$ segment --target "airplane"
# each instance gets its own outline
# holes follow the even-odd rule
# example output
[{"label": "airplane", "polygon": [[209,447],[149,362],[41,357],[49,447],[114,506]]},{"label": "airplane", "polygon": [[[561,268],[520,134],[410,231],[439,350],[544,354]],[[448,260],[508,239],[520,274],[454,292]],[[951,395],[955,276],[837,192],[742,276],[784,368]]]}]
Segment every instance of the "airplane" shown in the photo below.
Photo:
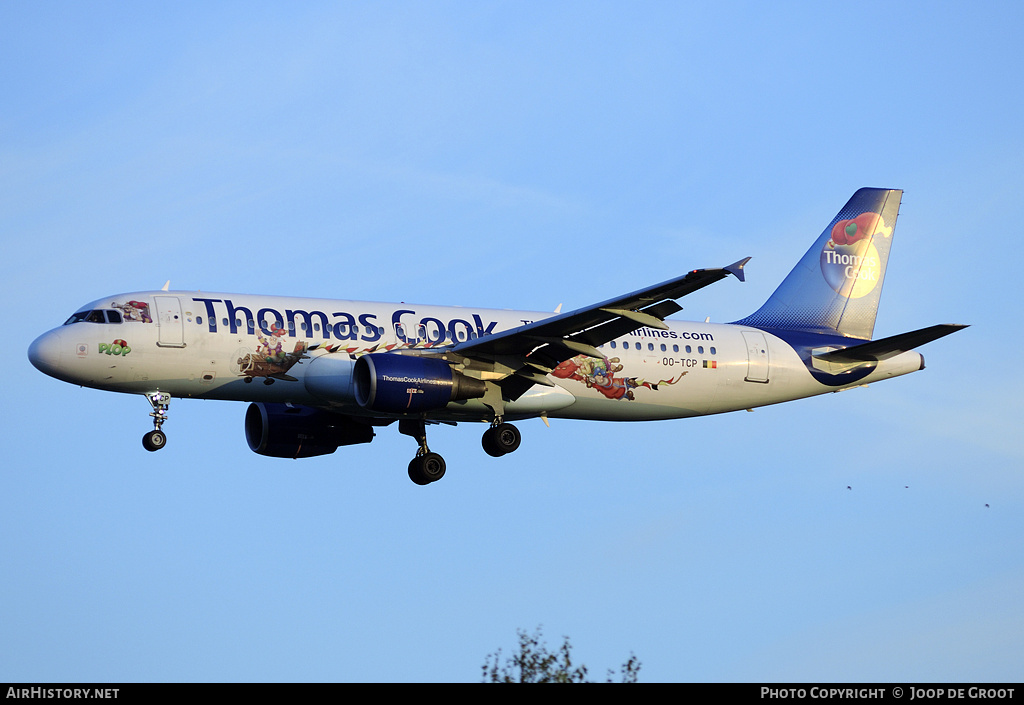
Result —
[{"label": "airplane", "polygon": [[862,188],[852,196],[764,305],[751,315],[728,324],[667,320],[683,308],[676,300],[732,275],[743,282],[748,257],[721,268],[697,269],[670,280],[565,313],[554,313],[219,293],[160,290],[110,295],[79,308],[63,325],[41,335],[29,346],[28,359],[42,373],[79,386],[146,396],[154,426],[142,439],[147,451],[164,448],[168,405],[174,397],[247,401],[244,430],[251,451],[270,457],[301,458],[333,453],[341,446],[371,442],[376,429],[398,422],[398,432],[415,438],[419,449],[407,468],[410,480],[428,486],[445,475],[445,460],[427,446],[426,426],[434,423],[485,422],[482,449],[493,458],[513,453],[521,444],[521,434],[512,421],[538,417],[614,421],[666,420],[737,411],[853,388],[924,369],[924,359],[913,349],[967,326],[944,323],[876,340],[871,340],[902,190]]}]

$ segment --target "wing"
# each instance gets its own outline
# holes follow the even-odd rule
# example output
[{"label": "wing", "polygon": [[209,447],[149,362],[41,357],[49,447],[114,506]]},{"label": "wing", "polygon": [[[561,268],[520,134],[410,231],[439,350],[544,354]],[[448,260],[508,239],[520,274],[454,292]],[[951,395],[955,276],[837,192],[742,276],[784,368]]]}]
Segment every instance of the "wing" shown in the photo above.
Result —
[{"label": "wing", "polygon": [[731,274],[744,281],[743,269],[749,257],[723,268],[694,270],[683,276],[593,305],[456,345],[448,351],[471,360],[495,364],[506,372],[504,378],[498,381],[509,398],[515,399],[534,384],[551,385],[545,376],[561,362],[579,354],[604,357],[597,347],[643,326],[667,330],[664,318],[683,309],[675,300],[720,280]]}]

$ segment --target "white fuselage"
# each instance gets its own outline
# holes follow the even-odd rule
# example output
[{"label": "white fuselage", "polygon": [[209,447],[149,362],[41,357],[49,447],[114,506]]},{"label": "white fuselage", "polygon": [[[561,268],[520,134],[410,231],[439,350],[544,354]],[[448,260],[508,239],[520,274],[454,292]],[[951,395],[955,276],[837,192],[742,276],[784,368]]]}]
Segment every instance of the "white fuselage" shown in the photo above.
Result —
[{"label": "white fuselage", "polygon": [[[159,391],[178,397],[288,403],[319,407],[355,415],[369,415],[352,396],[352,364],[358,356],[372,352],[438,349],[547,318],[550,313],[199,292],[149,291],[118,295],[91,303],[81,310],[119,312],[66,324],[39,337],[30,353],[39,368],[57,378],[80,385],[113,391],[144,394]],[[562,363],[546,377],[552,386],[536,385],[505,407],[509,418],[534,416],[623,421],[679,418],[725,412],[777,403],[864,384],[918,370],[923,364],[919,354],[909,351],[878,363],[865,363],[856,379],[825,384],[811,374],[805,356],[777,335],[748,326],[666,320],[667,330],[642,327],[599,347],[604,359],[582,354]],[[434,420],[489,421],[489,411],[480,400],[458,401],[424,415]],[[466,371],[487,380],[487,371]]]}]

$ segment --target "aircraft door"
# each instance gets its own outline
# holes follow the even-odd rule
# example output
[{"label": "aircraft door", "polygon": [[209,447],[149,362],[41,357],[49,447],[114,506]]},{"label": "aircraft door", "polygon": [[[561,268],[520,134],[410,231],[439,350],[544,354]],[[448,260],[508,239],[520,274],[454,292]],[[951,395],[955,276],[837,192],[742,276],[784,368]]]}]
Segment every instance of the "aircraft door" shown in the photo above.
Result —
[{"label": "aircraft door", "polygon": [[158,346],[165,347],[185,347],[183,336],[183,320],[180,301],[176,296],[155,296],[156,309],[158,326]]},{"label": "aircraft door", "polygon": [[767,383],[769,379],[769,358],[767,342],[763,333],[759,331],[745,331],[742,334],[746,345],[748,358],[748,368],[745,380],[750,382]]}]

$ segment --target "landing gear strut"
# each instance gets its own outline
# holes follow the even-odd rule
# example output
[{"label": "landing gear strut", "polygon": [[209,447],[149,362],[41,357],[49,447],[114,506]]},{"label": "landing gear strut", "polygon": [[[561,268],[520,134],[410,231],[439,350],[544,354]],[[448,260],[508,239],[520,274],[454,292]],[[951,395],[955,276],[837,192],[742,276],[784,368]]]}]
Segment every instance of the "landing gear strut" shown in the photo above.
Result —
[{"label": "landing gear strut", "polygon": [[521,444],[521,435],[518,429],[513,425],[502,421],[501,417],[496,417],[488,430],[484,432],[482,439],[482,446],[486,453],[493,457],[499,457],[515,451]]},{"label": "landing gear strut", "polygon": [[425,423],[421,420],[400,420],[399,425],[400,433],[413,437],[420,445],[415,458],[409,463],[408,472],[410,479],[418,485],[426,485],[441,479],[444,475],[446,469],[445,462],[441,455],[430,451],[426,442]]},{"label": "landing gear strut", "polygon": [[[405,419],[399,421],[399,432],[415,439],[419,447],[415,456],[409,464],[408,473],[411,480],[418,485],[427,485],[440,479],[444,476],[446,468],[444,459],[440,455],[429,450],[426,440],[425,424],[424,420]],[[504,422],[502,416],[496,416],[482,438],[483,449],[492,457],[499,457],[515,451],[521,444],[521,434],[515,426]]]},{"label": "landing gear strut", "polygon": [[154,410],[149,414],[154,420],[154,430],[145,434],[142,439],[143,445],[148,451],[157,451],[164,447],[167,441],[166,435],[162,430],[162,424],[168,419],[166,414],[171,396],[164,392],[153,392],[145,395]]}]

